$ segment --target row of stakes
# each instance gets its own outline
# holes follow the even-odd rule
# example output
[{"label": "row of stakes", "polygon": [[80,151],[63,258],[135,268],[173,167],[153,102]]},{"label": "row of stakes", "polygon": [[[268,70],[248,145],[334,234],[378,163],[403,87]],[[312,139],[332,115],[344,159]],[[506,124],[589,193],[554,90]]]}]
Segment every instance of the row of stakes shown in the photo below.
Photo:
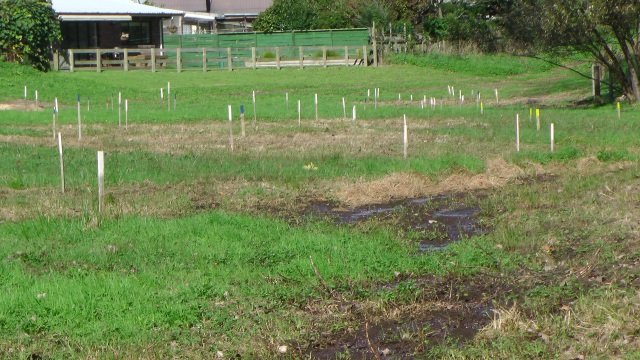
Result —
[{"label": "row of stakes", "polygon": [[[53,124],[54,138],[56,138],[60,161],[61,183],[61,192],[65,193],[64,166],[64,159],[61,133],[56,131],[56,123],[58,116],[58,101],[55,97],[54,104],[54,113]],[[104,151],[97,151],[98,175],[98,209],[100,213],[103,208],[104,182]],[[233,113],[232,106],[228,104],[229,140],[229,150],[234,151],[233,123]],[[403,114],[403,158],[408,158],[408,132],[407,117]],[[515,127],[516,151],[520,152],[520,117],[517,113]],[[81,111],[80,95],[77,99],[78,123],[78,139],[82,140]],[[550,123],[550,149],[552,153],[555,149],[555,131],[554,124]],[[171,102],[171,86],[168,82],[167,87],[168,110],[176,109],[175,94],[173,104]],[[245,125],[244,121],[245,115],[244,106],[240,105],[241,136],[245,137]],[[453,86],[448,86],[449,96],[458,96],[461,106],[465,99],[461,91],[457,95]],[[484,104],[481,98],[480,92],[474,93],[477,104],[480,108],[481,114],[484,114]],[[536,128],[539,132],[541,128],[541,118],[540,109],[535,109]],[[256,127],[256,92],[252,91],[252,98],[254,119],[253,126]],[[118,92],[118,125],[121,126],[121,115],[122,95]],[[128,128],[128,98],[124,100],[125,119],[125,129]],[[380,88],[374,88],[374,105],[377,109],[380,92]],[[298,125],[301,126],[301,101],[297,100]],[[314,95],[316,121],[318,118],[318,95]],[[437,98],[431,97],[428,104],[434,109],[437,105]],[[356,107],[354,104],[352,112],[352,122],[357,120]],[[346,102],[343,96],[342,101],[343,114],[346,119]],[[621,104],[618,102],[616,108],[619,119],[621,116]],[[529,121],[533,120],[534,108],[529,108]],[[164,106],[165,94],[164,88],[159,91]],[[427,101],[426,94],[420,103],[423,109]],[[287,109],[289,105],[289,93],[285,93],[285,98]],[[496,103],[499,104],[499,91],[495,88]],[[370,102],[370,88],[367,92],[367,102]],[[36,89],[36,106],[38,102],[38,93]],[[27,96],[27,89],[25,85],[25,99]],[[400,93],[397,99],[402,100]],[[409,98],[413,102],[413,94]],[[443,99],[439,106],[443,106]],[[90,101],[87,106],[90,108]],[[113,110],[113,100],[111,104]]]}]

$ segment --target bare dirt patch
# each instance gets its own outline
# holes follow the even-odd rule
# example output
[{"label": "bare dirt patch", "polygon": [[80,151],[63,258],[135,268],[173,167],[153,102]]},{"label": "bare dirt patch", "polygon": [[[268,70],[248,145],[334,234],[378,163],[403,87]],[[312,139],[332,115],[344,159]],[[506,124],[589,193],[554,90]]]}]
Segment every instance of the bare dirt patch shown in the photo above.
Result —
[{"label": "bare dirt patch", "polygon": [[23,100],[12,100],[14,101],[0,102],[0,111],[12,110],[17,111],[43,111],[45,108],[41,102],[37,106],[35,101]]}]

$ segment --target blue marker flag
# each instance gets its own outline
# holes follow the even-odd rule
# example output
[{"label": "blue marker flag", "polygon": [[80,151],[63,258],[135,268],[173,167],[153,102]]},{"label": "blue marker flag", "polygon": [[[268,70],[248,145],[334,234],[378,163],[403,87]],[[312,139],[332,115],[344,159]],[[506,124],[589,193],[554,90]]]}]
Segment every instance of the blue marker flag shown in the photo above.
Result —
[{"label": "blue marker flag", "polygon": [[245,113],[244,109],[244,105],[241,105],[240,108],[240,113],[243,114]]},{"label": "blue marker flag", "polygon": [[81,95],[77,94],[77,102],[80,102],[80,96]]}]

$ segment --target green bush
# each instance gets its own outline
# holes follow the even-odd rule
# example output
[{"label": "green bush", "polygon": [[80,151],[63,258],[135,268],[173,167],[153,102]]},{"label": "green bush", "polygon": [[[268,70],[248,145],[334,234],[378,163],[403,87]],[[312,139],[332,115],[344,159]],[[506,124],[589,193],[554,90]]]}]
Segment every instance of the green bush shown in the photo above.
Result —
[{"label": "green bush", "polygon": [[61,36],[59,23],[49,2],[34,0],[0,0],[0,55],[3,60],[32,65],[34,68],[45,71],[50,68],[49,58],[51,46],[61,40]]}]

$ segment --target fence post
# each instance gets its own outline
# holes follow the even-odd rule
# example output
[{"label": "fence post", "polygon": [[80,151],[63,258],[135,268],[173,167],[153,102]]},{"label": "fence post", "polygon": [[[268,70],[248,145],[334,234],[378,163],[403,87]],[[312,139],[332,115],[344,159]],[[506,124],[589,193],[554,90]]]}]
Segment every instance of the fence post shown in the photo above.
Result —
[{"label": "fence post", "polygon": [[255,71],[256,68],[256,60],[257,62],[256,55],[256,47],[252,47],[251,49],[252,53],[252,66]]},{"label": "fence post", "polygon": [[53,59],[54,63],[54,69],[55,71],[59,71],[59,52],[56,50],[54,53]]},{"label": "fence post", "polygon": [[177,71],[179,74],[182,70],[181,53],[181,48],[177,48],[176,53]]},{"label": "fence post", "polygon": [[156,55],[155,48],[151,48],[150,50],[151,54],[151,70],[152,72],[156,72]]},{"label": "fence post", "polygon": [[280,47],[276,47],[276,59],[277,69],[279,70],[281,69],[280,58]]},{"label": "fence post", "polygon": [[68,50],[69,58],[69,70],[70,72],[74,72],[74,51],[71,49]]},{"label": "fence post", "polygon": [[362,47],[363,54],[364,66],[367,67],[368,67],[368,56],[367,47],[366,45]]},{"label": "fence post", "polygon": [[593,64],[592,67],[592,94],[596,100],[601,96],[601,73],[599,64]]},{"label": "fence post", "polygon": [[322,47],[323,57],[323,67],[327,68],[327,47],[325,46]]},{"label": "fence post", "polygon": [[345,53],[345,66],[349,67],[349,47],[347,46],[344,47]]},{"label": "fence post", "polygon": [[378,61],[377,42],[377,38],[376,33],[375,22],[373,22],[372,32],[371,39],[372,37],[373,47],[373,63],[374,67],[378,67]]},{"label": "fence post", "polygon": [[300,64],[299,65],[300,69],[303,69],[304,67],[304,51],[302,46],[300,46],[299,49],[299,60]]},{"label": "fence post", "polygon": [[127,72],[129,69],[128,50],[126,47],[124,50],[124,62],[123,67],[125,72]]},{"label": "fence post", "polygon": [[102,70],[101,55],[101,51],[100,49],[96,49],[96,70],[99,74]]},{"label": "fence post", "polygon": [[229,71],[233,71],[232,57],[232,53],[231,48],[227,48],[227,57],[228,67]]},{"label": "fence post", "polygon": [[202,71],[205,72],[207,71],[207,57],[206,48],[202,48]]}]

